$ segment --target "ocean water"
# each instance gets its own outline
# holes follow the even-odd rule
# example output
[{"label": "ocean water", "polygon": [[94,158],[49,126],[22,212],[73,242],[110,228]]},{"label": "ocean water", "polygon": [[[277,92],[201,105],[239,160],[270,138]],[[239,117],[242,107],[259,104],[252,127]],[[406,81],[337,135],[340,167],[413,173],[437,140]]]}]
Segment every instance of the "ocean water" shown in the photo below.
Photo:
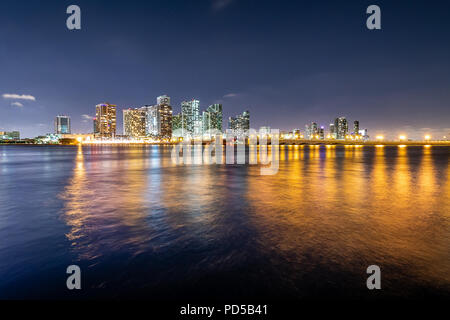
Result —
[{"label": "ocean water", "polygon": [[[0,299],[146,299],[170,301],[223,300],[363,299],[428,298],[449,299],[450,292],[450,147],[280,146],[279,173],[267,177],[260,174],[261,165],[174,165],[171,160],[171,146],[0,146]],[[66,267],[74,264],[80,266],[82,273],[82,289],[70,291],[66,287]],[[382,290],[368,290],[366,285],[368,265],[378,265],[381,269]]]}]

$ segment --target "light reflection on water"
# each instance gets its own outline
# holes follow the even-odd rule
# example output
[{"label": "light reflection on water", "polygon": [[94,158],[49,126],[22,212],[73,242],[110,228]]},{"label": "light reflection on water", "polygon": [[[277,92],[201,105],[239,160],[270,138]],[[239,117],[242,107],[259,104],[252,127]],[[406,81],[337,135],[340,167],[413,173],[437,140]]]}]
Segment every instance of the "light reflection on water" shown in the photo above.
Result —
[{"label": "light reflection on water", "polygon": [[382,297],[450,296],[450,183],[449,148],[324,146],[280,146],[280,170],[275,176],[260,176],[260,165],[174,165],[170,158],[171,147],[146,146],[34,147],[4,146],[0,152],[0,297],[65,297],[65,266],[79,263],[85,275],[83,297],[114,297],[179,298],[186,294],[191,297],[276,298],[321,297],[371,297],[365,286],[367,265],[376,264],[382,268]]}]

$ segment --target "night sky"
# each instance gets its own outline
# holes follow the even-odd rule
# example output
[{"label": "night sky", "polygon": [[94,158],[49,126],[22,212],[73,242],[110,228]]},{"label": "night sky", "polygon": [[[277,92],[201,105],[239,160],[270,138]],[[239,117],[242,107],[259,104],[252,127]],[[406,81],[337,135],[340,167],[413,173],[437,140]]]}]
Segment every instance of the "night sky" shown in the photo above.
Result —
[{"label": "night sky", "polygon": [[[223,104],[225,119],[246,109],[250,111],[252,129],[265,125],[284,130],[303,129],[306,123],[313,121],[326,126],[337,116],[346,116],[349,121],[360,120],[362,128],[368,128],[371,136],[382,133],[392,137],[404,132],[414,139],[429,133],[436,137],[450,134],[450,1],[335,1],[194,0],[98,1],[1,0],[0,5],[0,130],[20,130],[23,138],[53,132],[53,118],[60,113],[72,116],[72,132],[92,132],[92,118],[96,103],[109,102],[118,105],[118,134],[122,131],[122,109],[156,103],[156,96],[164,94],[171,96],[175,114],[179,112],[181,100],[199,98],[202,111],[210,104],[219,102]],[[366,7],[372,4],[380,5],[382,14],[382,30],[371,31],[366,28]],[[66,29],[66,7],[72,4],[81,6],[82,30],[76,31]],[[30,95],[36,99],[4,98],[4,94]]]}]

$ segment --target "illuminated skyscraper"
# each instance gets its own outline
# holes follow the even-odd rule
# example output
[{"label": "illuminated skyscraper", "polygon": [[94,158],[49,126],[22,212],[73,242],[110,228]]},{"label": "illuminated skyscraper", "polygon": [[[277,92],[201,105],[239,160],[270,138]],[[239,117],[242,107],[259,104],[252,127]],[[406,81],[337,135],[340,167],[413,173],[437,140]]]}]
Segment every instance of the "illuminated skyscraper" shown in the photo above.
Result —
[{"label": "illuminated skyscraper", "polygon": [[96,105],[96,117],[94,121],[96,127],[94,131],[98,137],[106,138],[110,138],[116,136],[116,105],[112,105],[108,103],[104,103]]},{"label": "illuminated skyscraper", "polygon": [[58,115],[55,119],[55,134],[70,134],[71,132],[70,117],[68,116],[62,115]]},{"label": "illuminated skyscraper", "polygon": [[249,111],[245,111],[241,114],[243,115],[238,115],[235,117],[230,117],[229,120],[229,128],[235,131],[236,136],[243,136],[248,135],[248,132],[250,128],[250,116]]},{"label": "illuminated skyscraper", "polygon": [[310,125],[306,124],[305,127],[305,139],[311,139],[311,129]]},{"label": "illuminated skyscraper", "polygon": [[141,138],[146,136],[146,128],[147,110],[144,108],[140,108],[130,109],[132,108],[123,110],[123,131],[126,136],[134,138]]},{"label": "illuminated skyscraper", "polygon": [[331,123],[329,126],[330,138],[335,139],[336,139],[336,129],[335,124]]},{"label": "illuminated skyscraper", "polygon": [[151,106],[143,106],[147,111],[147,125],[146,129],[147,135],[155,138],[162,139],[170,139],[172,136],[172,108],[170,105],[170,97],[164,95],[157,98],[157,105]]},{"label": "illuminated skyscraper", "polygon": [[203,124],[203,131],[204,133],[208,131],[209,130],[216,130],[222,132],[222,121],[223,123],[222,105],[220,104],[213,104],[208,107],[206,111],[203,112],[202,122]]},{"label": "illuminated skyscraper", "polygon": [[318,138],[319,132],[319,131],[317,123],[313,122],[311,124],[311,131],[312,139],[314,139]]},{"label": "illuminated skyscraper", "polygon": [[354,123],[354,127],[353,134],[355,135],[359,135],[360,128],[359,123],[359,121],[355,120]]},{"label": "illuminated skyscraper", "polygon": [[183,134],[184,136],[188,135],[193,136],[199,136],[202,132],[202,128],[199,110],[199,101],[194,99],[190,101],[183,101],[181,104],[182,121],[183,129]]},{"label": "illuminated skyscraper", "polygon": [[318,130],[318,138],[322,140],[325,138],[325,130],[323,126],[321,126]]},{"label": "illuminated skyscraper", "polygon": [[348,132],[348,123],[345,117],[340,117],[335,119],[335,123],[336,139],[341,139],[341,140],[345,139]]},{"label": "illuminated skyscraper", "polygon": [[173,113],[172,108],[170,104],[170,97],[164,95],[157,98],[157,102],[159,115],[159,128],[158,137],[164,139],[170,139],[172,136],[172,121]]},{"label": "illuminated skyscraper", "polygon": [[97,136],[99,132],[98,130],[99,130],[98,122],[96,117],[94,117],[93,120],[93,128],[94,136]]},{"label": "illuminated skyscraper", "polygon": [[183,136],[182,127],[183,129],[182,120],[182,114],[172,115],[172,137],[178,138]]},{"label": "illuminated skyscraper", "polygon": [[309,125],[305,125],[305,131],[306,139],[318,139],[319,137],[319,130],[318,126],[316,122],[313,122]]}]

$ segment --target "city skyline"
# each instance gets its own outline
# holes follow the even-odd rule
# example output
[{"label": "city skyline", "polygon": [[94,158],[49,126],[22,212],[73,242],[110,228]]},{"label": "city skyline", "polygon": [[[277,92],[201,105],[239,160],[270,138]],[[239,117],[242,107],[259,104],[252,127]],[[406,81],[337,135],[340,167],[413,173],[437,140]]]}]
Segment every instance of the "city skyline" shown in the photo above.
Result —
[{"label": "city skyline", "polygon": [[[20,130],[24,138],[54,131],[52,121],[57,114],[71,114],[72,132],[88,132],[91,128],[92,106],[101,101],[109,101],[123,108],[145,105],[161,92],[170,94],[176,106],[190,96],[202,101],[203,108],[218,102],[224,106],[225,118],[249,109],[254,127],[269,126],[283,130],[291,130],[313,121],[326,127],[335,116],[344,115],[361,121],[374,134],[403,133],[417,139],[427,133],[437,137],[447,135],[449,131],[450,46],[446,36],[450,28],[445,15],[449,8],[448,3],[438,1],[432,6],[420,1],[406,5],[384,1],[377,1],[383,12],[383,30],[371,31],[365,27],[367,1],[350,1],[337,5],[331,1],[312,4],[285,2],[275,4],[269,1],[227,1],[225,6],[218,6],[216,1],[206,1],[191,3],[181,1],[153,2],[136,1],[129,7],[103,1],[78,1],[83,16],[81,30],[71,31],[65,27],[66,4],[53,1],[20,3],[6,0],[0,4],[1,35],[5,45],[0,54],[2,73],[9,76],[0,78],[0,131]],[[123,120],[119,116],[117,125],[120,132]]]},{"label": "city skyline", "polygon": [[[212,104],[207,107],[202,107],[199,100],[195,99],[188,100],[184,99],[177,111],[171,104],[171,97],[164,94],[156,97],[156,105],[147,104],[137,107],[120,108],[119,106],[105,102],[95,105],[95,116],[83,115],[85,121],[90,123],[92,129],[82,132],[71,131],[72,116],[58,114],[54,119],[54,129],[49,132],[43,132],[33,137],[25,137],[20,129],[0,131],[1,132],[21,132],[20,139],[29,139],[41,136],[57,134],[92,134],[98,137],[108,138],[116,135],[136,138],[154,136],[159,136],[161,123],[153,124],[154,128],[149,128],[149,121],[147,117],[158,118],[160,105],[166,108],[165,113],[170,112],[170,121],[165,125],[170,127],[170,132],[166,128],[162,136],[166,138],[173,137],[172,130],[176,129],[176,124],[172,125],[172,117],[176,123],[178,116],[181,126],[186,125],[186,119],[183,119],[183,110],[193,109],[197,115],[191,119],[192,127],[188,132],[205,133],[205,115],[211,123],[211,113],[216,108],[220,108],[220,116],[222,120],[219,127],[217,123],[213,124],[212,129],[216,128],[225,133],[227,128],[239,131],[242,125],[246,130],[253,128],[271,128],[270,124],[262,126],[251,126],[248,118],[249,111],[247,110],[237,115],[228,117],[228,121],[223,125],[223,115],[222,104],[216,103]],[[279,129],[281,133],[293,133],[297,131],[306,139],[334,139],[343,140],[348,135],[352,136],[360,134],[368,138],[363,139],[367,141],[369,137],[367,134],[370,129],[366,127],[360,130],[360,120],[351,121],[344,115],[339,116],[330,116],[330,122],[322,124],[315,121],[311,121],[293,128]],[[372,140],[374,141],[381,137],[388,140],[398,140],[400,136],[413,140],[428,140],[432,139],[441,140],[447,140],[450,136],[450,129],[444,129],[442,136],[431,134],[436,131],[431,128],[424,128],[420,133],[408,134],[408,131],[399,129],[394,132],[387,132],[382,130],[372,131]],[[98,115],[107,105],[114,108],[113,123],[114,129],[105,135],[100,133],[98,129],[97,119],[102,117]],[[142,134],[135,134],[125,122],[128,116],[129,123],[133,122],[132,126],[138,126],[138,130]],[[62,117],[66,122],[66,128],[61,131],[59,123]],[[135,119],[142,117],[142,121],[131,120],[136,111],[142,115],[134,115]],[[143,122],[139,126],[136,122]],[[117,117],[118,112],[123,114]],[[212,122],[218,122],[215,118]],[[240,124],[243,120],[246,124]],[[340,121],[345,121],[341,125]]]},{"label": "city skyline", "polygon": [[[88,122],[91,129],[81,132],[71,130],[72,115],[63,115],[59,114],[53,118],[53,131],[43,132],[33,137],[25,137],[20,129],[4,130],[0,127],[0,132],[20,132],[20,139],[30,139],[41,136],[57,134],[90,134],[105,138],[117,135],[133,138],[156,136],[160,123],[153,125],[157,128],[148,128],[148,121],[143,119],[151,115],[155,116],[159,110],[152,110],[161,106],[166,107],[165,113],[170,112],[170,120],[167,124],[170,128],[170,133],[165,129],[164,137],[169,138],[176,125],[172,126],[172,117],[176,123],[176,118],[180,116],[180,125],[186,124],[186,119],[183,119],[183,109],[192,105],[198,114],[190,123],[194,124],[190,131],[194,132],[194,126],[196,134],[205,132],[205,115],[210,122],[210,114],[213,109],[220,107],[220,117],[223,117],[222,103],[215,103],[203,108],[198,99],[183,100],[177,111],[171,104],[171,97],[165,94],[156,97],[157,105],[145,104],[139,107],[132,107],[122,108],[108,102],[99,103],[95,105],[95,116],[83,115],[84,121]],[[280,132],[292,133],[298,130],[305,139],[332,139],[345,140],[346,135],[357,135],[364,131],[363,136],[367,136],[367,132],[371,130],[373,142],[381,137],[387,140],[398,140],[400,136],[413,140],[428,140],[432,139],[441,140],[447,140],[450,136],[450,128],[443,129],[443,136],[432,134],[437,132],[432,128],[424,128],[418,132],[409,135],[407,130],[399,128],[394,132],[379,130],[375,131],[364,127],[361,131],[359,119],[352,121],[345,116],[339,116],[330,116],[331,121],[322,123],[313,120],[292,128],[280,129]],[[97,130],[97,119],[101,118],[99,112],[108,105],[114,108],[113,124],[114,128],[111,132],[104,135]],[[249,111],[245,110],[244,112],[230,117],[224,125],[220,124],[221,131],[225,133],[227,128],[239,131],[242,125],[237,123],[249,116]],[[126,117],[131,118],[132,114],[137,112],[142,113],[142,128],[136,130],[144,133],[135,135],[125,122]],[[261,126],[251,126],[247,118],[247,124],[242,124],[246,129],[253,128],[274,128],[270,124]],[[68,127],[62,131],[58,125],[61,118],[68,122]],[[344,128],[339,128],[341,120],[345,121]],[[122,113],[119,117],[116,113]]]}]

